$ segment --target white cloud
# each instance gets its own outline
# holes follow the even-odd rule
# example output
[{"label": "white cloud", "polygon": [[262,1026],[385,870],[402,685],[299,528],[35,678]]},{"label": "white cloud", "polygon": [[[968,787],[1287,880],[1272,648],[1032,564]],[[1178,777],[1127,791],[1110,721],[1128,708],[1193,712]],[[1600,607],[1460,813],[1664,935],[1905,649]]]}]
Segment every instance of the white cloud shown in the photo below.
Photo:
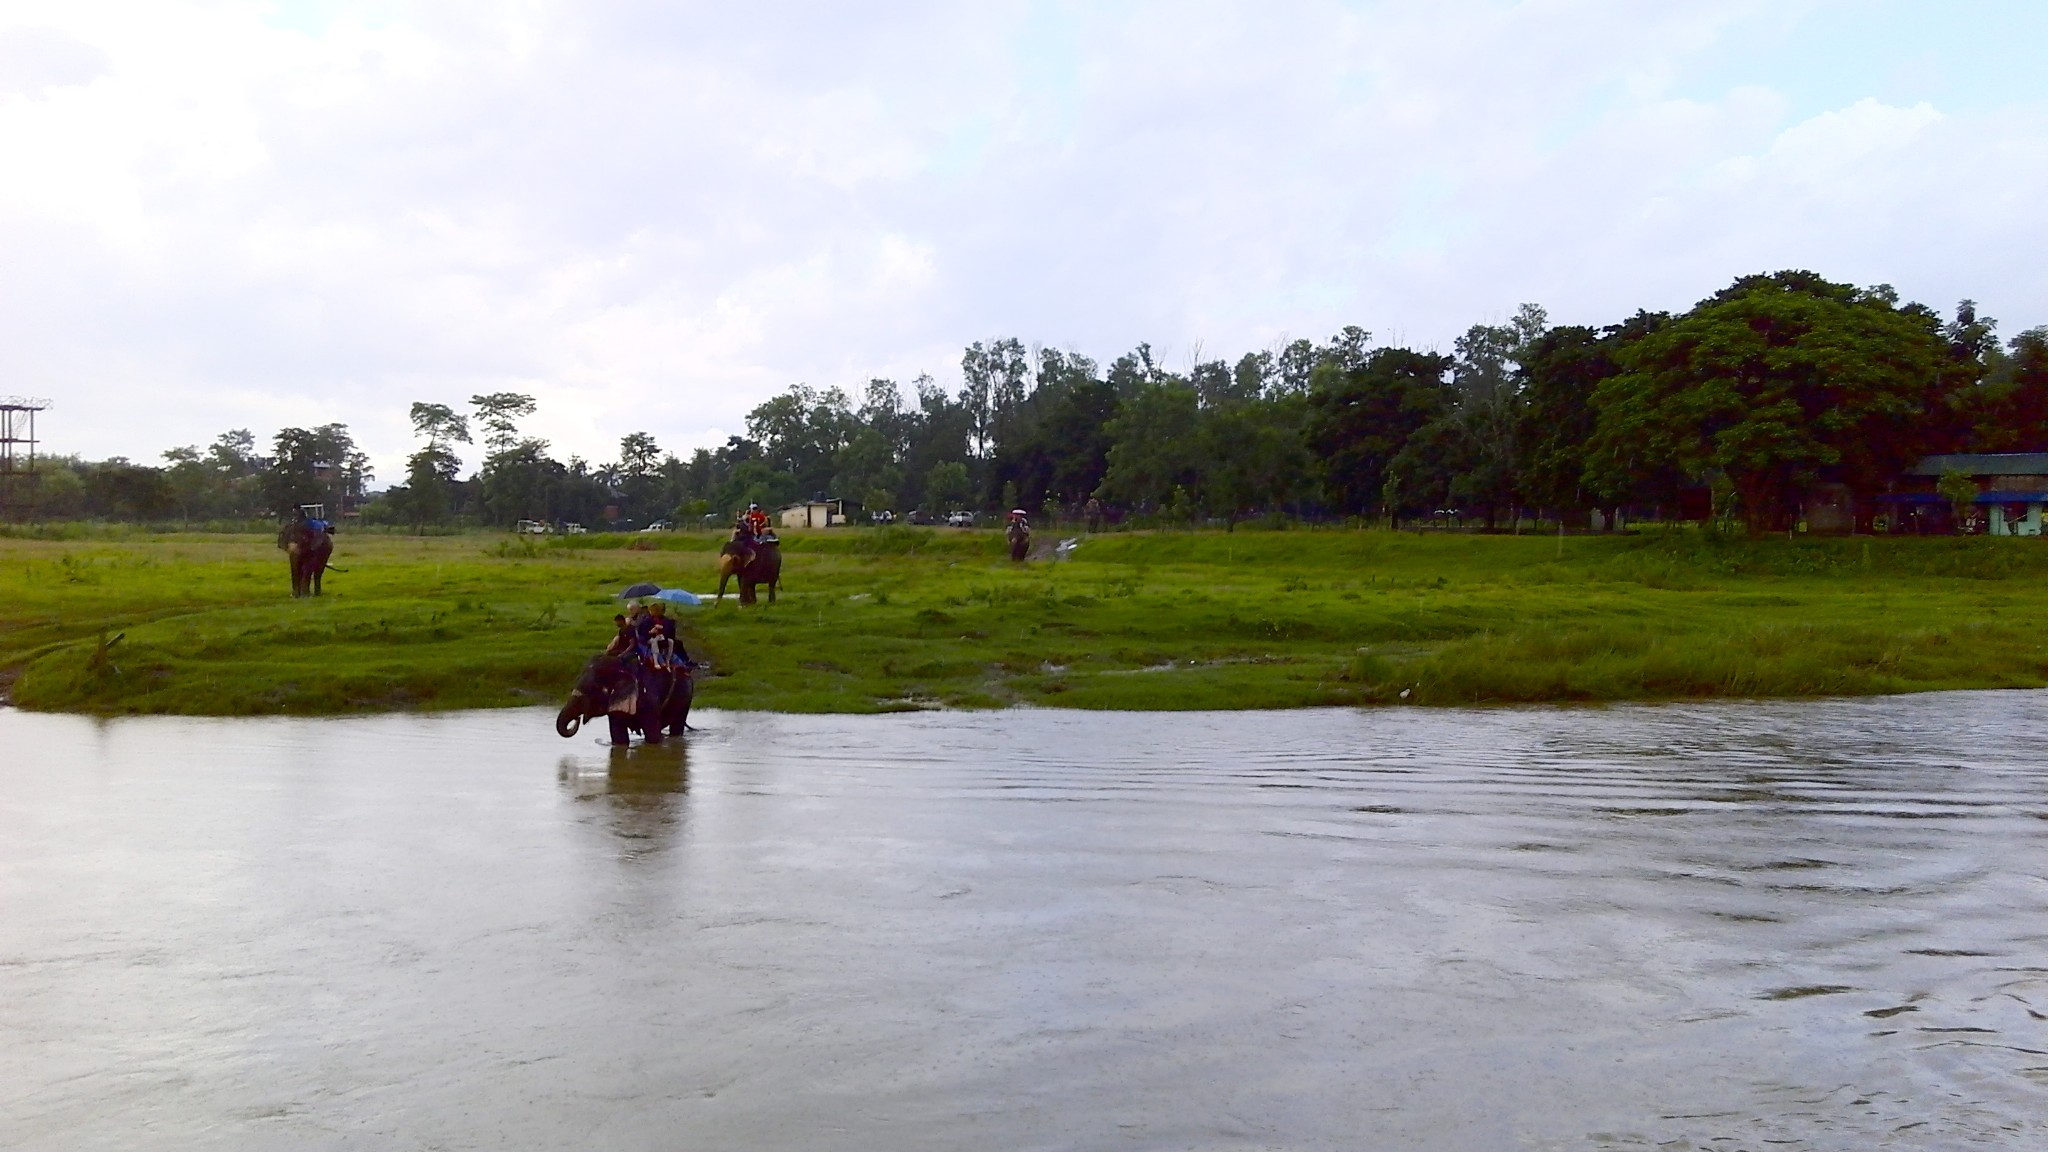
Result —
[{"label": "white cloud", "polygon": [[1350,323],[1440,346],[1470,323],[1540,299],[1560,321],[1608,322],[1638,307],[1683,307],[1741,273],[1796,265],[1945,302],[1972,294],[2017,325],[2048,319],[2028,240],[2048,153],[2048,117],[2039,101],[1962,112],[1845,89],[1818,115],[1754,79],[1718,90],[1700,78],[1766,24],[1778,36],[1805,9],[1745,2],[1643,5],[1616,0],[1249,4],[803,6],[560,2],[342,7],[323,25],[264,4],[0,5],[0,389],[56,395],[48,431],[59,449],[141,457],[233,427],[347,420],[392,477],[407,446],[406,405],[513,387],[542,398],[537,430],[568,451],[603,457],[629,429],[682,449],[741,427],[746,409],[791,382],[853,386],[870,376],[952,375],[964,342],[1006,333],[1110,357],[1143,339],[1172,354],[1225,354]]}]

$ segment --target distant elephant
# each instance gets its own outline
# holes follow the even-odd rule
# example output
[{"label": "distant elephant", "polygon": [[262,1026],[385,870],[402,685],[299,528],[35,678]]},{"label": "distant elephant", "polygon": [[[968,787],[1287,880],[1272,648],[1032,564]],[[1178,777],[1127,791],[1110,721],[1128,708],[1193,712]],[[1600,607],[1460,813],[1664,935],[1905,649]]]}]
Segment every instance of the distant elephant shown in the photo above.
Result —
[{"label": "distant elephant", "polygon": [[667,735],[681,736],[687,728],[687,721],[694,694],[694,678],[690,667],[646,672],[646,685],[642,684],[639,671],[629,658],[608,653],[592,658],[555,719],[558,735],[573,738],[585,722],[599,715],[607,716],[611,744],[622,747],[629,743],[633,732],[642,732],[648,744],[659,744]]},{"label": "distant elephant", "polygon": [[1025,560],[1030,549],[1031,533],[1028,525],[1020,521],[1012,521],[1006,531],[1010,557],[1014,561],[1021,562]]},{"label": "distant elephant", "polygon": [[736,579],[739,587],[739,603],[745,607],[757,603],[756,588],[763,585],[767,586],[770,603],[774,602],[778,593],[781,564],[778,542],[771,536],[756,542],[751,560],[746,559],[743,545],[736,541],[729,541],[722,547],[717,569],[719,581],[715,600],[721,602],[729,579]]},{"label": "distant elephant", "polygon": [[285,525],[278,534],[277,546],[288,555],[293,598],[321,595],[322,577],[329,563],[334,544],[331,530],[318,528],[303,519]]}]

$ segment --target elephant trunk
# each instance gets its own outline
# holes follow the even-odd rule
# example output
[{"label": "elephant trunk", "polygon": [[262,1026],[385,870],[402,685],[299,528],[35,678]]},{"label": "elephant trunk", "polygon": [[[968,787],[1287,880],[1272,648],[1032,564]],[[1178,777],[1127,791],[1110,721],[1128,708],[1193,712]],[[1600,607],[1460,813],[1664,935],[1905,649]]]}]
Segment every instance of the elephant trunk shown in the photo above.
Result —
[{"label": "elephant trunk", "polygon": [[570,698],[558,714],[555,724],[558,734],[565,738],[574,737],[579,730],[586,715],[580,704],[583,694],[580,689],[571,693]]}]

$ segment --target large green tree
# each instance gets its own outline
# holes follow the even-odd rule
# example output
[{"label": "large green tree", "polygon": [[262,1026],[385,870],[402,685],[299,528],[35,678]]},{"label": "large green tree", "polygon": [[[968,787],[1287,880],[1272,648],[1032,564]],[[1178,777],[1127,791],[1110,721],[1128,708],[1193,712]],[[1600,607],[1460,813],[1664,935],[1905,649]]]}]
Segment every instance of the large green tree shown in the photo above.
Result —
[{"label": "large green tree", "polygon": [[1616,353],[1624,371],[1602,382],[1593,396],[1598,417],[1591,455],[1607,486],[1665,465],[1697,477],[1719,471],[1734,488],[1752,534],[1782,525],[1796,512],[1803,488],[1819,479],[1838,479],[1865,493],[1880,489],[1925,450],[1945,377],[1948,352],[1938,316],[1917,305],[1898,306],[1886,291],[1864,291],[1798,271],[1746,277]]},{"label": "large green tree", "polygon": [[1132,506],[1162,507],[1171,499],[1176,488],[1192,489],[1197,485],[1201,459],[1199,439],[1199,399],[1193,387],[1175,377],[1142,385],[1122,400],[1117,413],[1106,429],[1111,441],[1101,493],[1105,499]]},{"label": "large green tree", "polygon": [[1445,378],[1455,363],[1448,357],[1401,348],[1380,348],[1364,354],[1354,364],[1333,358],[1318,366],[1311,375],[1306,440],[1322,463],[1326,492],[1331,503],[1346,513],[1363,514],[1379,510],[1388,485],[1388,466],[1416,432],[1449,411],[1455,396]]}]

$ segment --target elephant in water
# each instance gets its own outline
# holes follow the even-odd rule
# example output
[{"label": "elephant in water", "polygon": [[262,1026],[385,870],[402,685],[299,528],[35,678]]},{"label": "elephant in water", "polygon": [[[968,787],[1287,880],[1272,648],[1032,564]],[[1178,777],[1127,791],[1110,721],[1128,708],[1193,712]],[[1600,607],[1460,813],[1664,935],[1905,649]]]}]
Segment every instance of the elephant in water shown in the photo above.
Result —
[{"label": "elephant in water", "polygon": [[773,604],[777,595],[781,565],[779,544],[771,535],[755,542],[751,560],[745,556],[744,545],[730,540],[722,548],[717,567],[719,579],[716,600],[722,601],[728,580],[737,579],[739,587],[739,601],[742,606],[756,604],[756,588],[764,585],[768,588],[769,600]]},{"label": "elephant in water", "polygon": [[334,544],[331,530],[314,526],[310,521],[300,519],[285,526],[279,533],[277,546],[287,554],[294,598],[321,595],[322,577],[329,563]]},{"label": "elephant in water", "polygon": [[622,747],[629,743],[633,732],[642,732],[648,744],[659,744],[666,735],[683,735],[694,696],[694,676],[690,665],[642,671],[632,657],[620,653],[618,645],[590,660],[556,718],[557,733],[565,738],[574,736],[585,722],[602,714],[607,717],[611,744]]}]

